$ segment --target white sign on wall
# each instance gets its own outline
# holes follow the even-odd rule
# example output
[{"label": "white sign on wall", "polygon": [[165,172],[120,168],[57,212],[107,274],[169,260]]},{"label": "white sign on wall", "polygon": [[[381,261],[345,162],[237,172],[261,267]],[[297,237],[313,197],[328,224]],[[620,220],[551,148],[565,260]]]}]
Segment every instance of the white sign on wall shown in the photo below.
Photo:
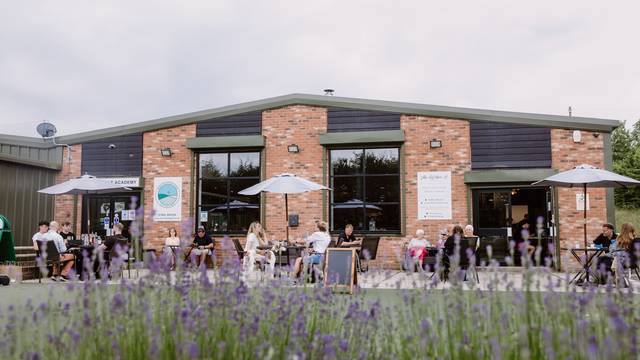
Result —
[{"label": "white sign on wall", "polygon": [[182,177],[158,177],[154,179],[154,197],[153,206],[154,214],[153,221],[181,221],[182,203]]},{"label": "white sign on wall", "polygon": [[418,219],[423,220],[448,220],[452,219],[452,202],[451,171],[434,171],[432,172],[418,172]]},{"label": "white sign on wall", "polygon": [[129,187],[140,187],[140,177],[112,177],[108,178],[98,178],[101,180],[112,184],[124,186]]},{"label": "white sign on wall", "polygon": [[[584,211],[584,193],[576,193],[576,210],[580,211]],[[591,209],[590,208],[590,201],[588,193],[587,195],[587,210]]]}]

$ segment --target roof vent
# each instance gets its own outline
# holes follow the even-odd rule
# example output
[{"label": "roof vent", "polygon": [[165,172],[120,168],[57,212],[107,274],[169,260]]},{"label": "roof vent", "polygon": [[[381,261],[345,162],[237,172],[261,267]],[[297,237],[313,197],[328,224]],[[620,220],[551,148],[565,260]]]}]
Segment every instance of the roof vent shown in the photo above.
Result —
[{"label": "roof vent", "polygon": [[323,92],[324,90],[324,95],[331,96],[335,95],[334,94],[334,89],[324,89]]}]

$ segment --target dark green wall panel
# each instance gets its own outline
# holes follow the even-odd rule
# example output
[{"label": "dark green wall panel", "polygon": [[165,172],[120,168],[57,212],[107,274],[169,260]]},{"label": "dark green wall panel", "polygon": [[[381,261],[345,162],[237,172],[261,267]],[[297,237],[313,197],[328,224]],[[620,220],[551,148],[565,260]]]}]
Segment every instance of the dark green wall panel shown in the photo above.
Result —
[{"label": "dark green wall panel", "polygon": [[41,220],[53,220],[54,212],[54,197],[37,193],[39,189],[55,184],[55,177],[56,171],[35,167],[0,161],[0,214],[6,215],[12,224],[16,246],[27,246],[32,244],[31,237],[37,230],[37,223]]}]

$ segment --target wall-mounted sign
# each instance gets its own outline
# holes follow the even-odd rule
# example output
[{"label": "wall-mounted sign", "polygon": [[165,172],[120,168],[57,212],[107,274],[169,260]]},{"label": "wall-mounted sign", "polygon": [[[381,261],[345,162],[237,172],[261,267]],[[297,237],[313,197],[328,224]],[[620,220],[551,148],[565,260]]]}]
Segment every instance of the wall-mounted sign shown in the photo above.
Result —
[{"label": "wall-mounted sign", "polygon": [[153,221],[181,221],[182,203],[182,177],[158,177],[154,179],[154,197],[153,206],[154,214]]},{"label": "wall-mounted sign", "polygon": [[122,216],[121,220],[124,221],[134,221],[136,217],[136,210],[123,210],[122,212]]},{"label": "wall-mounted sign", "polygon": [[140,177],[110,177],[108,178],[99,178],[100,180],[105,181],[112,184],[119,185],[127,187],[140,187]]},{"label": "wall-mounted sign", "polygon": [[452,202],[451,171],[434,171],[432,172],[418,172],[417,176],[418,178],[418,219],[423,220],[448,220],[452,219]]},{"label": "wall-mounted sign", "polygon": [[[579,211],[584,211],[584,193],[576,193],[576,210]],[[588,211],[590,208],[590,201],[588,193],[587,195],[586,201],[587,209]]]}]

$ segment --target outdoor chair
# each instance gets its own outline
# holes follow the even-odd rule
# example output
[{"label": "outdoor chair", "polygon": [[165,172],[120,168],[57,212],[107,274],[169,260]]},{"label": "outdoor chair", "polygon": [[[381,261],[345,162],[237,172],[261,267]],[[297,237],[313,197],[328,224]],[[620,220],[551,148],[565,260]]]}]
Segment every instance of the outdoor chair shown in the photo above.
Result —
[{"label": "outdoor chair", "polygon": [[371,237],[365,236],[362,241],[361,249],[359,254],[359,258],[361,265],[360,267],[363,272],[368,271],[369,265],[369,260],[376,260],[376,259],[380,237]]},{"label": "outdoor chair", "polygon": [[[40,261],[44,261],[43,265],[47,268],[50,266],[60,266],[60,255],[53,241],[36,241],[38,248],[36,252],[36,264],[38,268],[38,282],[41,283],[42,275],[42,269],[40,265]],[[46,256],[46,260],[41,260],[41,257],[43,254]]]},{"label": "outdoor chair", "polygon": [[241,265],[243,269],[246,269],[253,272],[253,267],[257,264],[259,270],[264,271],[264,264],[257,260],[253,259],[253,263],[251,258],[247,252],[246,252],[241,244],[238,239],[232,239],[233,243],[239,259]]},{"label": "outdoor chair", "polygon": [[[128,277],[131,278],[131,263],[135,261],[135,259],[132,255],[132,250],[129,244],[129,240],[125,239],[116,241],[116,242],[106,258],[105,261],[107,264],[109,272],[111,271],[111,264],[114,259],[118,258],[122,261],[126,263],[126,268],[128,273]],[[120,271],[120,276],[123,277],[123,273],[124,272]],[[119,249],[120,253],[117,253]]]},{"label": "outdoor chair", "polygon": [[459,246],[459,253],[456,254],[456,249],[444,249],[442,263],[444,266],[444,273],[442,279],[443,281],[447,281],[451,265],[451,259],[458,255],[458,266],[465,274],[464,280],[466,280],[471,268],[475,281],[479,284],[479,279],[475,262],[470,262],[469,253],[474,255],[476,250],[476,245],[477,237],[464,237],[460,239]]},{"label": "outdoor chair", "polygon": [[614,270],[615,272],[615,284],[620,285],[620,280],[622,280],[622,285],[626,287],[630,286],[630,282],[633,272],[640,281],[640,273],[637,252],[640,252],[640,238],[635,238],[632,243],[629,251],[620,249],[613,252],[614,257],[618,264]]}]

